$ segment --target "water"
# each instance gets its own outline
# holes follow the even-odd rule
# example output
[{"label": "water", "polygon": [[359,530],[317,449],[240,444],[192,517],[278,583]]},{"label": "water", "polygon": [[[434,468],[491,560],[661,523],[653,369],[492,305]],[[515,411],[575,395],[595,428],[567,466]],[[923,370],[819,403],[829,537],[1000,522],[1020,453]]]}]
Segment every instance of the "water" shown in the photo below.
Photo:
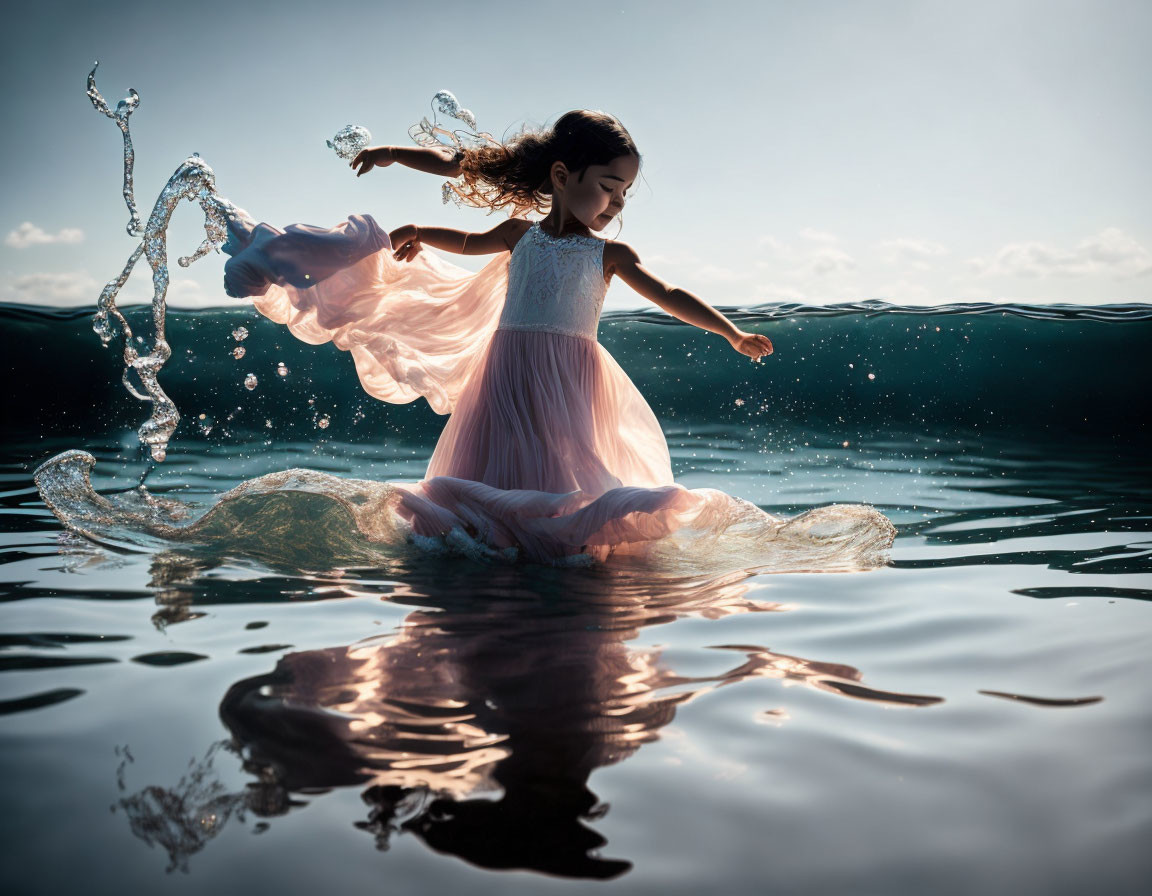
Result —
[{"label": "water", "polygon": [[[144,479],[151,499],[201,506],[250,477],[299,466],[359,479],[419,478],[443,420],[421,403],[392,407],[360,395],[349,358],[328,346],[304,346],[249,310],[168,313],[172,357],[161,379],[183,416],[162,465],[143,457],[135,432],[143,411],[119,386],[115,349],[101,349],[87,314],[0,307],[8,381],[35,385],[5,395],[0,694],[5,892],[58,892],[83,875],[86,892],[305,892],[361,886],[393,893],[481,892],[760,893],[1143,893],[1151,880],[1152,770],[1148,698],[1152,552],[1147,306],[912,313],[873,305],[836,315],[789,307],[747,316],[741,326],[769,333],[777,347],[769,364],[749,365],[708,334],[630,314],[606,316],[601,337],[652,403],[667,432],[679,483],[719,488],[784,517],[834,502],[872,502],[900,529],[886,566],[865,572],[698,575],[494,564],[408,552],[375,564],[332,568],[322,555],[111,540],[100,545],[66,532],[40,500],[30,475],[39,462],[69,448],[91,452],[97,491],[124,498]],[[232,356],[237,326],[250,330],[243,362]]]}]

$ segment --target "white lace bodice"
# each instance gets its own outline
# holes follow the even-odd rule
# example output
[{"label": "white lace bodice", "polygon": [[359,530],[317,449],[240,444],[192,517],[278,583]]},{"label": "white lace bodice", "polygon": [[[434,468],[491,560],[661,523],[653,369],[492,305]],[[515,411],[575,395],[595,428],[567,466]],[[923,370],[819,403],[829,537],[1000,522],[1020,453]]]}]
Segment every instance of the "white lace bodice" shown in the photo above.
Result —
[{"label": "white lace bodice", "polygon": [[596,340],[598,323],[607,289],[603,268],[603,254],[606,241],[597,237],[572,234],[556,238],[545,233],[536,221],[516,244],[509,261],[507,294],[497,329],[540,330]]}]

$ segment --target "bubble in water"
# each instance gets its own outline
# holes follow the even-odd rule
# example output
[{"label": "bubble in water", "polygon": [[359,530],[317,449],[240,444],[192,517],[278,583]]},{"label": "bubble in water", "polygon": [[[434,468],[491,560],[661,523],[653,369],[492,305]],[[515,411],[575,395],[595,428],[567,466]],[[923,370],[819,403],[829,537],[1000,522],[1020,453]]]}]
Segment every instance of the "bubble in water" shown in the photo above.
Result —
[{"label": "bubble in water", "polygon": [[319,417],[317,422],[317,426],[322,429],[326,429],[330,424],[330,418],[326,415]]},{"label": "bubble in water", "polygon": [[244,386],[250,391],[255,389],[258,384],[258,377],[253,373],[248,373],[244,380]]},{"label": "bubble in water", "polygon": [[241,346],[238,346],[233,349],[232,354],[234,358],[238,360],[244,357],[246,352],[245,348]]},{"label": "bubble in water", "polygon": [[287,367],[283,362],[279,362],[277,366],[277,373],[282,377],[286,377],[289,372]]},{"label": "bubble in water", "polygon": [[231,335],[235,341],[243,341],[249,335],[248,330],[242,326],[233,330]]}]

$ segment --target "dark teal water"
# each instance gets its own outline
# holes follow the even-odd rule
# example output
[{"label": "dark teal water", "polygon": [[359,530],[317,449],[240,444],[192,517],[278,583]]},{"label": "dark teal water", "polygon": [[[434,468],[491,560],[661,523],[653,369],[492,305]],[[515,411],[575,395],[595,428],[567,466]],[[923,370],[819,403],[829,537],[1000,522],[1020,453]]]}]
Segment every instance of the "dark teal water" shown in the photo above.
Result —
[{"label": "dark teal water", "polygon": [[[97,490],[121,493],[144,479],[152,497],[202,505],[245,479],[297,465],[367,479],[419,478],[443,420],[421,403],[396,407],[360,396],[349,359],[327,346],[305,347],[248,311],[174,312],[168,329],[175,356],[161,379],[185,416],[166,461],[148,472],[132,432],[147,414],[119,385],[118,349],[101,350],[85,314],[0,308],[6,389],[0,579],[0,773],[4,892],[204,892],[233,893],[368,888],[373,892],[865,893],[1143,893],[1152,879],[1152,710],[1147,698],[1152,640],[1152,473],[1148,426],[1150,307],[897,311],[873,303],[832,313],[784,307],[762,310],[742,323],[772,336],[777,352],[764,366],[749,365],[712,336],[637,314],[606,316],[601,339],[649,399],[668,435],[678,482],[720,488],[783,516],[833,502],[871,502],[900,529],[887,566],[866,572],[700,576],[480,564],[463,558],[404,555],[376,568],[289,564],[255,551],[99,545],[67,532],[41,502],[30,473],[45,458],[74,447],[94,454]],[[232,359],[232,328],[249,328],[244,360]],[[240,384],[249,370],[261,378],[255,393]]]}]

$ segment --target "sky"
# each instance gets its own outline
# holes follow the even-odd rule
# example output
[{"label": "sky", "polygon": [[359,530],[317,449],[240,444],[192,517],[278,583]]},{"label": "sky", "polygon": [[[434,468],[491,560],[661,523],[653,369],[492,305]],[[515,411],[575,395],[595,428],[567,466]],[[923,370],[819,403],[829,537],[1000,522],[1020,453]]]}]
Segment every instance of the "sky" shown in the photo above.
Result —
[{"label": "sky", "polygon": [[[142,99],[132,118],[137,205],[145,218],[170,174],[195,151],[214,168],[220,194],[278,228],[295,221],[332,227],[353,212],[371,214],[388,230],[405,223],[486,231],[500,218],[440,202],[441,179],[395,165],[357,177],[324,143],[347,123],[368,127],[376,144],[412,145],[407,128],[431,112],[431,96],[447,88],[497,137],[548,125],[570,108],[602,109],[620,117],[644,155],[641,176],[622,220],[603,234],[630,244],[651,272],[719,307],[747,307],[774,302],[826,303],[875,299],[906,305],[982,302],[1105,304],[1152,301],[1152,123],[1146,96],[1152,77],[1152,4],[1144,0],[763,0],[560,2],[546,0],[271,2],[45,2],[11,9],[1,55],[7,125],[0,133],[0,251],[5,274],[0,301],[93,307],[105,282],[117,275],[138,241],[126,235],[121,134],[85,97],[86,75],[98,59],[97,85],[112,107],[133,86]],[[222,291],[223,255],[211,254],[185,270],[172,263],[170,305],[235,307]],[[199,207],[183,202],[170,228],[169,258],[193,252],[203,234]],[[151,299],[150,271],[143,260],[122,293],[122,303]],[[605,309],[652,307],[615,278]],[[451,257],[475,270],[488,259]]]}]

